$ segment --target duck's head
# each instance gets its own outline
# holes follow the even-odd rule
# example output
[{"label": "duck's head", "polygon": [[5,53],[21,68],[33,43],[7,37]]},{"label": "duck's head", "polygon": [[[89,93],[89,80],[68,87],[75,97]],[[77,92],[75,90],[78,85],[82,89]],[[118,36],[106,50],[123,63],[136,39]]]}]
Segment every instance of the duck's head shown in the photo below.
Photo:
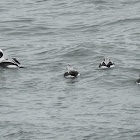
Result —
[{"label": "duck's head", "polygon": [[69,64],[68,63],[67,68],[68,72],[72,71],[73,70],[73,66]]},{"label": "duck's head", "polygon": [[108,64],[110,60],[109,57],[105,56],[104,59],[105,64],[107,65]]}]

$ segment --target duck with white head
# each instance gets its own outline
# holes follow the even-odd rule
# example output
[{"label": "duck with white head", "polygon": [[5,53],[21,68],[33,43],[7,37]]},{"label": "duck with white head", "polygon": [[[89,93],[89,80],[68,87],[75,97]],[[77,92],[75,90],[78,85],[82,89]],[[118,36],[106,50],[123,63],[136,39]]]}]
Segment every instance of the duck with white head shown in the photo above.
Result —
[{"label": "duck with white head", "polygon": [[0,49],[0,67],[3,68],[24,68],[22,67],[21,67],[19,62],[16,58],[6,59],[5,60],[3,50]]},{"label": "duck with white head", "polygon": [[69,78],[67,77],[76,78],[80,75],[78,72],[79,71],[74,70],[72,65],[68,64],[67,67],[67,72],[64,73],[64,77]]},{"label": "duck with white head", "polygon": [[103,62],[99,64],[99,68],[110,68],[115,67],[115,64],[111,61],[110,60],[108,56],[106,56],[105,55],[104,60]]}]

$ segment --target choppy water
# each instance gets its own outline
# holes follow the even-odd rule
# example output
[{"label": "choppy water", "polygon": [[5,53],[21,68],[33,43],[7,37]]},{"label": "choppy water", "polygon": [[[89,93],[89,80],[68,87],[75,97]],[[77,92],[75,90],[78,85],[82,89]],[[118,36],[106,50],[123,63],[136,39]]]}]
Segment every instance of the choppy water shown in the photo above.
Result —
[{"label": "choppy water", "polygon": [[[10,0],[0,1],[0,48],[4,50],[5,57],[15,57],[26,67],[23,69],[9,69],[0,71],[0,140],[140,140],[140,86],[135,83],[140,73],[140,0],[119,0],[115,1],[109,0],[26,0]],[[73,64],[76,69],[82,74],[78,79],[64,79],[63,74],[66,70],[67,63]],[[116,64],[115,68],[108,70],[99,70],[98,65],[103,59],[104,55],[108,55]]]}]

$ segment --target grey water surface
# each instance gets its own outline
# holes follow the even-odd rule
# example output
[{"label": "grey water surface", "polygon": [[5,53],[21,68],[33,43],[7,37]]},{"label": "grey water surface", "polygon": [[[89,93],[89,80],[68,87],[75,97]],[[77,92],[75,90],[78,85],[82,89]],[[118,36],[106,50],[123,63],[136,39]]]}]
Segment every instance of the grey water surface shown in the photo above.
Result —
[{"label": "grey water surface", "polygon": [[[140,0],[61,0],[0,0],[0,49],[3,49],[5,58],[16,57],[25,68],[19,69],[0,69],[0,140],[140,140],[140,86],[135,83],[139,77],[140,73]],[[62,76],[66,70],[67,64],[72,64],[76,70],[80,72],[80,77],[75,79],[66,79]],[[97,68],[99,64],[105,55],[109,56],[112,61],[117,65],[114,69],[101,70]]]}]

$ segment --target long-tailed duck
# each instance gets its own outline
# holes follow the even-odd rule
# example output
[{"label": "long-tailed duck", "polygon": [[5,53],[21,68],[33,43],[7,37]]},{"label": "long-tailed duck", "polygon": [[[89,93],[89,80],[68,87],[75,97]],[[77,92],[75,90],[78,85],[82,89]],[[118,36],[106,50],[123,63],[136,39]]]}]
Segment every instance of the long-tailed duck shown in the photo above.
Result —
[{"label": "long-tailed duck", "polygon": [[22,68],[20,65],[19,61],[15,58],[8,59],[4,59],[4,55],[2,50],[0,48],[0,67],[5,68]]},{"label": "long-tailed duck", "polygon": [[109,57],[105,56],[104,59],[104,61],[103,62],[99,64],[99,68],[110,68],[115,67],[115,64],[114,63],[110,61]]},{"label": "long-tailed duck", "polygon": [[79,71],[74,70],[72,65],[68,64],[67,68],[67,72],[64,73],[64,77],[70,77],[77,78],[77,76],[81,75],[77,72]]}]

